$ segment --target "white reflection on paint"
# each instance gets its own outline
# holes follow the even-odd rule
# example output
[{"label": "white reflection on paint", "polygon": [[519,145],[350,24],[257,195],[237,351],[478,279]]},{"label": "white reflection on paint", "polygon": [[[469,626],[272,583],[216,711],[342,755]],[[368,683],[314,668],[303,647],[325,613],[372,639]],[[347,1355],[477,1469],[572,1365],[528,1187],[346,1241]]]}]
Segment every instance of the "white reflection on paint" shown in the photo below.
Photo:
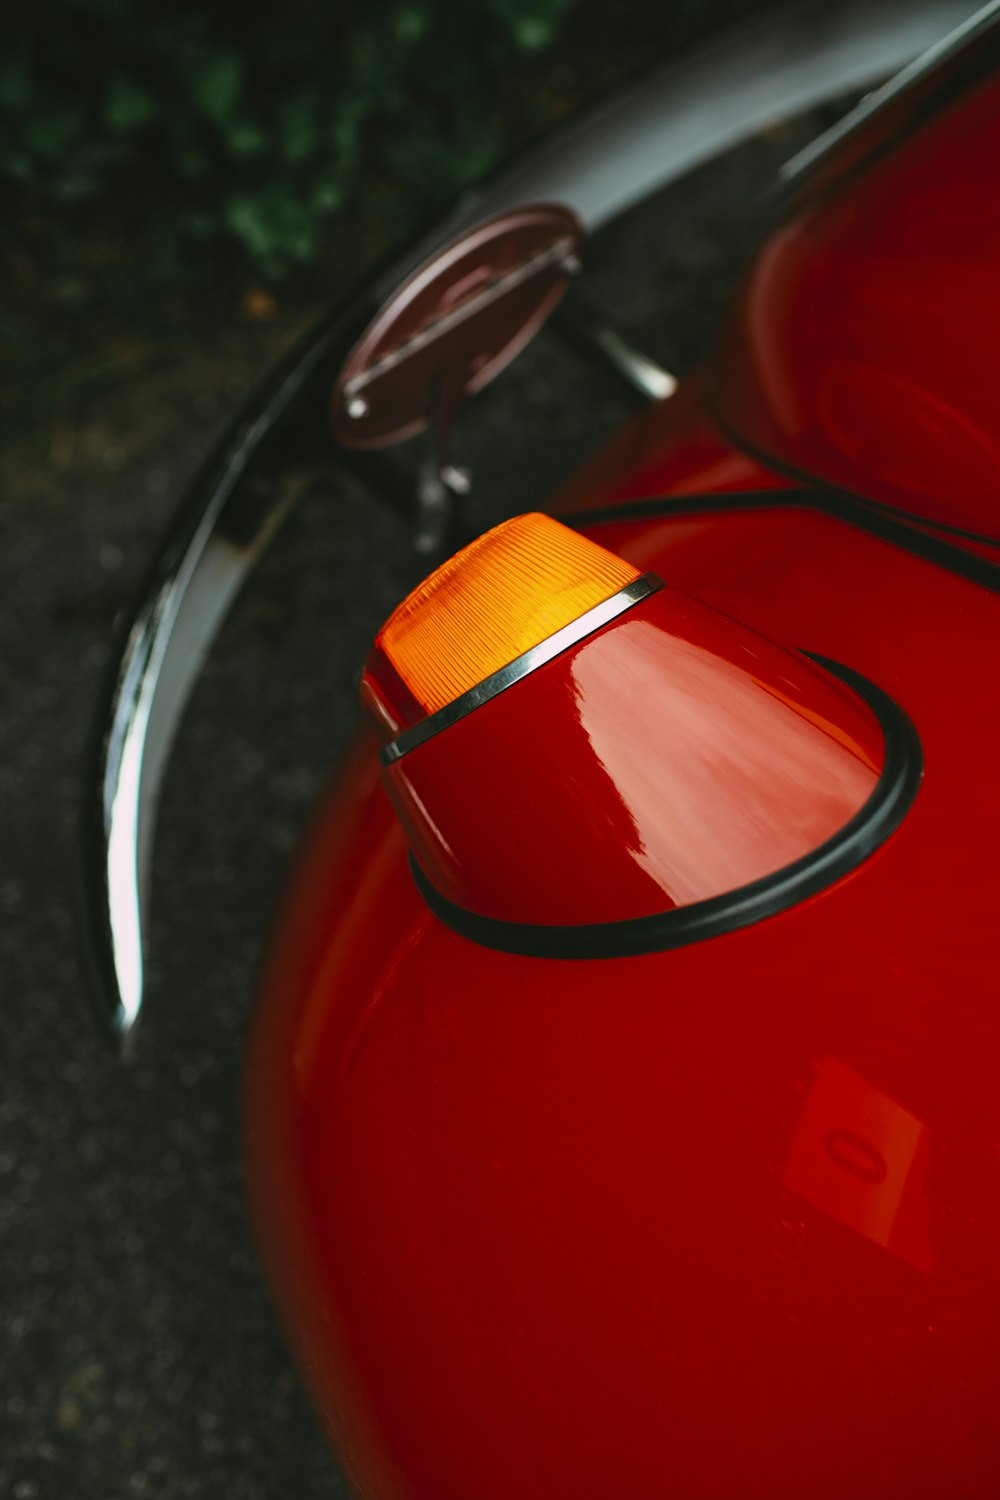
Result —
[{"label": "white reflection on paint", "polygon": [[595,753],[617,789],[636,826],[635,860],[679,904],[688,904],[737,887],[792,862],[825,841],[855,813],[873,790],[876,774],[845,747],[759,685],[748,671],[642,621],[632,620],[578,653],[572,667],[581,721]]}]

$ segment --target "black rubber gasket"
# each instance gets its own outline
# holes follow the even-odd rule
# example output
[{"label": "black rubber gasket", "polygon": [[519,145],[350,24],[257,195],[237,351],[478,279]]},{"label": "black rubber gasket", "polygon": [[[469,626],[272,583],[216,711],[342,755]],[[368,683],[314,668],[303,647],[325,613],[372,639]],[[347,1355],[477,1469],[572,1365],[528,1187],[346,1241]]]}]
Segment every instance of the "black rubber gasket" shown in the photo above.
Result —
[{"label": "black rubber gasket", "polygon": [[997,545],[995,538],[955,528],[913,512],[905,512],[829,483],[771,455],[740,434],[721,413],[716,389],[709,388],[708,404],[712,420],[732,446],[793,481],[799,487],[755,492],[745,491],[688,497],[667,496],[594,510],[592,523],[585,510],[560,519],[582,530],[590,524],[603,524],[642,515],[675,515],[686,511],[752,509],[755,494],[762,497],[759,508],[803,506],[844,521],[996,593],[1000,591],[1000,565],[918,527],[931,527],[971,541]]},{"label": "black rubber gasket", "polygon": [[923,772],[923,753],[918,734],[906,714],[880,689],[849,668],[819,656],[811,657],[855,690],[878,716],[885,740],[885,759],[879,782],[867,802],[841,830],[812,853],[774,873],[723,895],[650,916],[603,923],[572,925],[536,925],[501,920],[476,914],[448,900],[436,889],[411,856],[411,869],[418,888],[433,913],[455,932],[487,948],[518,955],[552,959],[596,959],[619,958],[669,950],[755,924],[823,890],[864,861],[898,828],[917,795]]},{"label": "black rubber gasket", "polygon": [[557,516],[563,523],[581,531],[622,522],[761,509],[807,509],[855,527],[958,576],[1000,594],[1000,564],[967,551],[952,542],[917,528],[926,526],[979,543],[1000,547],[1000,541],[895,509],[822,483],[760,451],[756,451],[742,438],[727,431],[727,436],[773,469],[795,480],[797,486],[773,490],[718,492],[650,497]]}]

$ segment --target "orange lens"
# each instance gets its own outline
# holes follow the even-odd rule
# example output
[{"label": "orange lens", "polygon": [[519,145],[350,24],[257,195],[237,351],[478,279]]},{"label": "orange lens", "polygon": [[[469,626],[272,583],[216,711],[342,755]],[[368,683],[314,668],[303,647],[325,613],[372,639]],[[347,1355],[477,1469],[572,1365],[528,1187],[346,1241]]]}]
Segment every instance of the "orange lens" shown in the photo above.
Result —
[{"label": "orange lens", "polygon": [[509,520],[489,531],[444,563],[399,606],[377,636],[377,644],[426,712],[437,711],[640,576],[633,566],[546,515],[532,513]]}]

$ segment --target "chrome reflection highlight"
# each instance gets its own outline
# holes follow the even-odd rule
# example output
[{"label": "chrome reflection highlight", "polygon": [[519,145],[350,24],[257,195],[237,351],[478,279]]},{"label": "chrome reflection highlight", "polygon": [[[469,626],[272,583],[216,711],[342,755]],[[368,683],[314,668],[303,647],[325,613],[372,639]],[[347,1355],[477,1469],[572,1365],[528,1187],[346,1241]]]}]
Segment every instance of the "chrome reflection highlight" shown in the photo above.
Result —
[{"label": "chrome reflection highlight", "polygon": [[259,391],[254,403],[207,464],[154,559],[146,585],[132,612],[101,711],[98,741],[85,792],[82,840],[85,936],[96,981],[99,1023],[118,1052],[126,1052],[143,1004],[145,988],[144,950],[149,879],[160,785],[180,717],[203,660],[244,579],[295,502],[303,483],[294,472],[270,486],[245,482],[249,465],[279,435],[286,415],[308,386],[342,350],[345,336],[343,317],[327,319]]}]

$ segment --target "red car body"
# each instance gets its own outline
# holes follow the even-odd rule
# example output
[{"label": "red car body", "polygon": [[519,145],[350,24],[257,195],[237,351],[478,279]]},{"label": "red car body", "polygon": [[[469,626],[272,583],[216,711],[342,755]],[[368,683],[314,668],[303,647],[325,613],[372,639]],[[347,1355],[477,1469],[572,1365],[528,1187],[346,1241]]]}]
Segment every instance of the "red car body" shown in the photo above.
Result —
[{"label": "red car body", "polygon": [[[768,1500],[968,1500],[1000,1494],[1000,1027],[994,947],[1000,727],[1000,387],[992,372],[1000,325],[1000,0],[805,152],[710,359],[680,386],[605,327],[587,336],[651,403],[534,518],[540,553],[522,571],[491,575],[503,526],[442,566],[419,595],[466,664],[478,624],[449,605],[441,577],[490,578],[493,640],[511,639],[548,542],[589,588],[591,563],[617,582],[431,704],[383,629],[361,677],[370,718],[316,822],[271,942],[247,1061],[246,1152],[257,1239],[295,1354],[354,1490],[368,1500],[483,1500],[766,1496]],[[86,812],[84,897],[104,1023],[119,1048],[129,1043],[145,996],[146,898],[158,785],[187,691],[228,603],[300,488],[308,453],[330,466],[330,434],[317,417],[334,391],[336,456],[414,520],[417,546],[439,551],[462,474],[445,464],[445,439],[459,405],[538,327],[579,267],[579,234],[766,123],[776,89],[788,112],[873,80],[924,44],[954,0],[909,0],[901,7],[844,6],[738,37],[670,77],[676,109],[645,93],[490,189],[491,219],[425,266],[386,307],[381,282],[325,317],[256,394],[195,482],[127,623],[105,706]],[[365,447],[436,427],[410,511]],[[470,308],[489,324],[478,364]]]},{"label": "red car body", "polygon": [[[353,1486],[370,1500],[449,1500],[610,1496],[985,1497],[1000,1492],[1000,1009],[996,974],[994,846],[999,842],[1000,390],[993,368],[1000,331],[1000,92],[991,31],[983,43],[819,162],[754,262],[715,359],[672,400],[652,406],[558,500],[555,513],[669,588],[644,616],[669,686],[668,644],[682,638],[705,660],[737,660],[748,630],[773,643],[775,667],[751,675],[773,704],[784,652],[800,675],[787,693],[870,766],[862,806],[836,859],[816,868],[807,850],[787,889],[766,827],[735,890],[761,903],[708,882],[680,896],[639,860],[657,834],[635,765],[649,751],[664,809],[693,792],[676,693],[640,695],[624,718],[615,656],[639,615],[618,618],[383,770],[375,730],[362,737],[311,837],[271,948],[247,1068],[247,1145],[251,1194],[267,1268],[301,1367]],[[687,832],[687,863],[700,870],[724,846],[744,804],[731,753],[714,746],[699,796],[730,811]],[[640,830],[606,846],[562,793],[598,780],[610,827]],[[762,776],[781,758],[787,726],[749,727]],[[451,880],[433,847],[447,826],[468,837]],[[405,832],[388,795],[426,804],[427,829]],[[583,663],[612,662],[583,694]]]}]

